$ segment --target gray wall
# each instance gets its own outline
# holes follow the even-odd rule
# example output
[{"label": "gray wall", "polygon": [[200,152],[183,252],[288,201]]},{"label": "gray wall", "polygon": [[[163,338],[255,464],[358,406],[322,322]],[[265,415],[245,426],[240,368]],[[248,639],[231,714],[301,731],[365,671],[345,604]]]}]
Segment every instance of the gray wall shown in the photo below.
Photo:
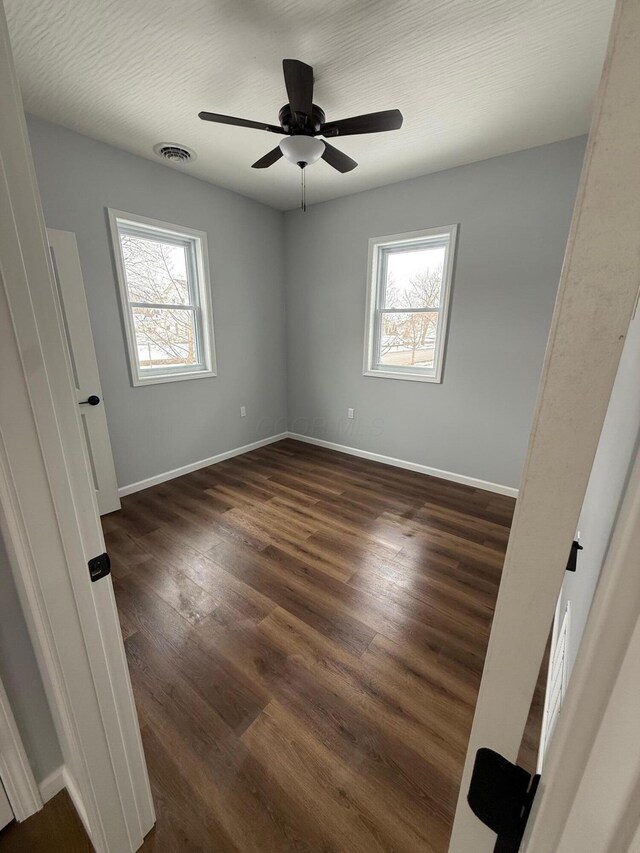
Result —
[{"label": "gray wall", "polygon": [[560,611],[562,619],[567,602],[571,601],[571,619],[568,640],[568,663],[570,672],[574,665],[603,563],[605,559],[625,487],[640,439],[640,313],[637,313],[631,324],[624,347],[582,509],[578,526],[583,551],[578,553],[578,571],[574,574],[566,574]]},{"label": "gray wall", "polygon": [[[293,431],[505,485],[518,487],[538,383],[586,141],[578,138],[504,156],[336,200],[285,214],[288,350],[289,428]],[[368,238],[460,222],[447,347],[442,385],[362,376]],[[347,407],[355,407],[356,419],[347,421]],[[309,173],[307,187],[313,200],[313,174]]]},{"label": "gray wall", "polygon": [[[92,325],[118,481],[120,487],[223,452],[286,429],[286,379],[283,274],[283,216],[279,212],[228,191],[30,116],[28,126],[47,226],[76,233]],[[208,232],[218,376],[135,388],[130,384],[106,215],[107,206]],[[247,406],[247,418],[240,419],[240,405]]]},{"label": "gray wall", "polygon": [[[310,207],[307,212],[281,213],[173,170],[31,117],[29,130],[47,224],[77,234],[119,485],[126,485],[288,429],[508,486],[518,486],[541,366],[584,149],[582,138],[513,154]],[[218,377],[134,388],[130,384],[105,209],[110,206],[207,231],[209,240]],[[432,384],[362,377],[362,361],[368,237],[452,223],[460,226],[443,384]],[[348,406],[357,410],[353,422],[345,418]],[[239,406],[247,406],[247,418],[239,419]]]},{"label": "gray wall", "polygon": [[62,764],[62,757],[47,700],[10,567],[5,545],[0,534],[0,678],[6,691],[36,781],[41,782],[45,777]]}]

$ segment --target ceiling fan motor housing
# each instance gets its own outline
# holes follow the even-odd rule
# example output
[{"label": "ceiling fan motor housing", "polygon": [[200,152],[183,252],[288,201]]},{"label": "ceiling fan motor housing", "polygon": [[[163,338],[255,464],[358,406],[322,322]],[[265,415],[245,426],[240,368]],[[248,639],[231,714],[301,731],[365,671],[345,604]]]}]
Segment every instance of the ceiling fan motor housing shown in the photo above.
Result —
[{"label": "ceiling fan motor housing", "polygon": [[279,122],[283,130],[287,133],[293,135],[299,135],[301,134],[313,136],[318,134],[326,119],[324,111],[318,106],[313,104],[312,109],[312,113],[310,117],[300,113],[293,113],[289,104],[285,104],[279,111]]}]

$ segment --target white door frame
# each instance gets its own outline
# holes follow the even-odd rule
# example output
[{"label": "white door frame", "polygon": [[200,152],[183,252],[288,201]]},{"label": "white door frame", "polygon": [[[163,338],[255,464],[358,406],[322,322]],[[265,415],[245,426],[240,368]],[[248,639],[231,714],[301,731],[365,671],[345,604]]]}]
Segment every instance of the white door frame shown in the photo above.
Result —
[{"label": "white door frame", "polygon": [[21,821],[38,811],[43,805],[39,789],[32,771],[2,681],[0,679],[0,777],[16,820]]},{"label": "white door frame", "polygon": [[55,292],[40,202],[4,13],[0,6],[0,275],[0,506],[6,522],[9,556],[61,745],[67,784],[97,853],[128,853],[137,849],[154,822],[154,811],[110,577],[91,584],[86,561],[105,550],[55,298]]},{"label": "white door frame", "polygon": [[512,762],[516,761],[574,535],[629,323],[637,300],[640,277],[640,77],[640,0],[618,0],[597,100],[548,343],[524,472],[506,556],[449,847],[450,853],[491,853],[496,836],[475,817],[466,800],[476,752],[481,747],[490,747]]},{"label": "white door frame", "polygon": [[[640,451],[636,457],[569,684],[565,701],[546,755],[539,790],[529,822],[523,848],[526,853],[567,853],[588,849],[598,853],[626,853],[625,841],[640,830],[640,804],[637,787],[640,776],[640,748],[637,736],[640,702],[638,675],[640,663],[640,577],[638,555],[640,551]],[[585,831],[592,841],[585,847]]]}]

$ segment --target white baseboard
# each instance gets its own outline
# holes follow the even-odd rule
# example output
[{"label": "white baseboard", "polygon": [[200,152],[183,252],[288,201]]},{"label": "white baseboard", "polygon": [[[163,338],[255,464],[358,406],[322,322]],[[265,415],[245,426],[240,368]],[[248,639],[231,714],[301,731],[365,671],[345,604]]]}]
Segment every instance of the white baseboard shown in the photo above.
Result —
[{"label": "white baseboard", "polygon": [[303,442],[362,458],[425,474],[438,478],[462,484],[507,496],[517,498],[518,494],[518,489],[463,475],[400,459],[379,454],[300,434],[289,432],[287,437]]},{"label": "white baseboard", "polygon": [[284,432],[216,455],[151,477],[146,479],[123,486],[118,489],[118,495],[122,497],[186,474],[191,472],[223,461],[284,439],[288,437],[288,433]]},{"label": "white baseboard", "polygon": [[197,470],[274,443],[289,437],[293,439],[358,457],[425,474],[442,479],[512,497],[518,497],[518,489],[404,460],[292,432],[283,432],[208,458],[189,464],[119,488],[117,493],[122,497]]},{"label": "white baseboard", "polygon": [[62,765],[53,771],[39,783],[39,789],[42,800],[45,804],[64,788],[66,787],[65,778],[65,767]]}]

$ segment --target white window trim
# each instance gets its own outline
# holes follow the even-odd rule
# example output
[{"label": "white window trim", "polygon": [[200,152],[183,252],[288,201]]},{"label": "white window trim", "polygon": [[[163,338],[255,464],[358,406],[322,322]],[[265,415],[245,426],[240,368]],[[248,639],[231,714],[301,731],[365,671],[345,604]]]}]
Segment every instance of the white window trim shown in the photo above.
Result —
[{"label": "white window trim", "polygon": [[[108,212],[122,315],[124,324],[131,381],[133,386],[149,385],[217,376],[216,363],[207,241],[206,232],[110,208]],[[186,367],[166,368],[154,375],[140,368],[133,320],[132,307],[128,292],[118,225],[121,224],[157,232],[159,236],[173,237],[194,242],[199,303],[201,322],[197,332],[202,338],[202,350],[205,364],[190,368]],[[171,308],[169,304],[162,308]]]},{"label": "white window trim", "polygon": [[[369,242],[368,261],[368,279],[363,376],[423,382],[441,383],[446,339],[448,331],[448,316],[456,246],[457,224],[440,227],[371,238]],[[443,284],[436,339],[434,369],[430,372],[413,368],[403,369],[378,369],[373,366],[376,348],[376,325],[379,291],[378,282],[379,256],[381,250],[399,243],[421,242],[439,237],[448,239],[445,255]]]}]

